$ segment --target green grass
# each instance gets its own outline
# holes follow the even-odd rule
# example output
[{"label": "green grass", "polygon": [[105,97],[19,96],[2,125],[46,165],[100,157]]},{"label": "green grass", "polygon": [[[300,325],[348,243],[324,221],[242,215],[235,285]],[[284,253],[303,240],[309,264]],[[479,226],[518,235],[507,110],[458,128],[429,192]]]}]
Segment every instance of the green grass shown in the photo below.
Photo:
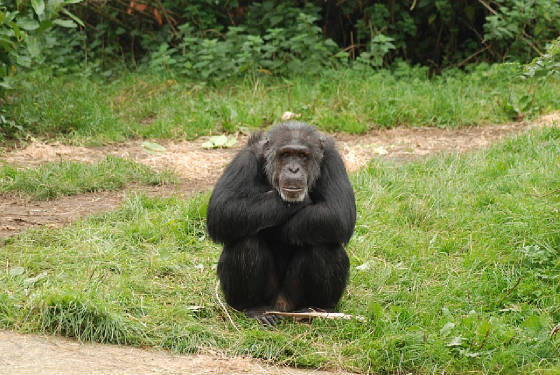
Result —
[{"label": "green grass", "polygon": [[107,156],[102,160],[91,164],[87,163],[65,161],[44,163],[37,167],[19,168],[5,164],[0,166],[0,193],[18,192],[39,200],[55,198],[62,195],[72,195],[87,192],[118,190],[128,183],[140,183],[148,185],[158,185],[177,182],[177,178],[171,172],[155,172],[148,167],[119,157]]},{"label": "green grass", "polygon": [[0,250],[0,326],[27,332],[50,332],[96,341],[156,346],[180,352],[212,350],[267,359],[280,364],[304,367],[337,367],[367,373],[526,373],[538,369],[560,369],[560,335],[553,329],[560,321],[560,128],[538,130],[486,150],[460,155],[443,155],[402,166],[374,160],[368,168],[352,176],[359,211],[356,232],[348,248],[351,261],[350,284],[339,306],[340,311],[366,316],[367,322],[314,320],[310,325],[285,322],[273,330],[260,327],[256,322],[230,310],[236,329],[229,321],[215,296],[215,266],[221,248],[208,240],[205,228],[206,194],[187,201],[175,198],[157,200],[133,195],[121,209],[59,229],[46,228],[26,232],[5,241]]},{"label": "green grass", "polygon": [[256,128],[276,122],[286,110],[302,115],[300,119],[316,124],[324,130],[361,133],[373,128],[392,127],[397,125],[455,127],[477,124],[505,122],[517,117],[514,107],[527,118],[560,108],[560,79],[551,77],[544,81],[523,80],[519,79],[519,68],[513,65],[478,66],[468,73],[453,71],[431,79],[426,78],[426,69],[402,67],[392,73],[388,71],[328,70],[318,77],[273,78],[264,77],[219,83],[215,86],[187,81],[178,78],[153,76],[146,73],[125,73],[120,77],[108,82],[92,77],[55,77],[39,72],[32,73],[21,88],[11,93],[4,106],[5,117],[14,124],[4,126],[4,136],[17,125],[35,136],[62,138],[76,142],[94,143],[135,137],[158,138],[193,138],[203,135],[236,131],[243,127]]}]

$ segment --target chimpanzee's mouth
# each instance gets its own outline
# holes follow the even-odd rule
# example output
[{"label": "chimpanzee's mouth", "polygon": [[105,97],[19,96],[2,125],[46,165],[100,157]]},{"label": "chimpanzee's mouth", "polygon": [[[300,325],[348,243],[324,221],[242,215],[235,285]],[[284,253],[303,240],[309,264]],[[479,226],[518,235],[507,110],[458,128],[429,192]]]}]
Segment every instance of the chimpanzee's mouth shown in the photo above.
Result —
[{"label": "chimpanzee's mouth", "polygon": [[282,187],[282,191],[283,190],[290,193],[298,193],[303,191],[304,189],[305,188],[295,187]]},{"label": "chimpanzee's mouth", "polygon": [[290,186],[284,186],[279,189],[280,196],[283,200],[289,202],[299,202],[304,200],[306,195],[307,195],[307,191],[306,187]]}]

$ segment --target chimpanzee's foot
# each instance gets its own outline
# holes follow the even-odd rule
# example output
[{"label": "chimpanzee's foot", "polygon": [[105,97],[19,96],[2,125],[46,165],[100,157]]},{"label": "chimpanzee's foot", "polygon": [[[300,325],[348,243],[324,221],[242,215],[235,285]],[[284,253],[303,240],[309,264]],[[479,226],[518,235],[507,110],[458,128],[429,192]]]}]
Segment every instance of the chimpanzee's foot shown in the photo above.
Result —
[{"label": "chimpanzee's foot", "polygon": [[274,326],[283,318],[273,314],[266,314],[267,311],[271,311],[274,309],[270,306],[260,306],[256,307],[246,308],[244,311],[247,316],[254,318],[261,324],[265,326]]}]

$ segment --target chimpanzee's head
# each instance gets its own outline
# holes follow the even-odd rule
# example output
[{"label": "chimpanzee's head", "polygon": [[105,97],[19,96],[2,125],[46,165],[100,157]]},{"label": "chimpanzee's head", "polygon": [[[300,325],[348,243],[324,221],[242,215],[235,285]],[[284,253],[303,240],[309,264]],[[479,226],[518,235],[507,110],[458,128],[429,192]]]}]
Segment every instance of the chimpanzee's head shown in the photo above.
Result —
[{"label": "chimpanzee's head", "polygon": [[278,124],[264,134],[261,141],[263,154],[265,162],[265,172],[270,183],[278,192],[283,200],[290,202],[299,202],[304,200],[319,176],[324,147],[325,138],[317,129],[303,122],[290,121]]}]

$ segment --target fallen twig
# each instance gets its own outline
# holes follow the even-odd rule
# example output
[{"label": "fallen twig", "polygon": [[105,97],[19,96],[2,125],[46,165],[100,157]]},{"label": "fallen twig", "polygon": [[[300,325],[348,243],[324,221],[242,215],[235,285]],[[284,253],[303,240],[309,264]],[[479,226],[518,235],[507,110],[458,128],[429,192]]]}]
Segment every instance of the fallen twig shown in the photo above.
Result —
[{"label": "fallen twig", "polygon": [[308,318],[314,318],[339,319],[344,319],[348,320],[355,319],[362,322],[366,321],[365,317],[361,316],[342,313],[323,312],[321,311],[311,310],[307,312],[292,312],[270,311],[266,311],[265,314],[276,315],[286,317],[292,317],[296,320],[300,320]]}]

